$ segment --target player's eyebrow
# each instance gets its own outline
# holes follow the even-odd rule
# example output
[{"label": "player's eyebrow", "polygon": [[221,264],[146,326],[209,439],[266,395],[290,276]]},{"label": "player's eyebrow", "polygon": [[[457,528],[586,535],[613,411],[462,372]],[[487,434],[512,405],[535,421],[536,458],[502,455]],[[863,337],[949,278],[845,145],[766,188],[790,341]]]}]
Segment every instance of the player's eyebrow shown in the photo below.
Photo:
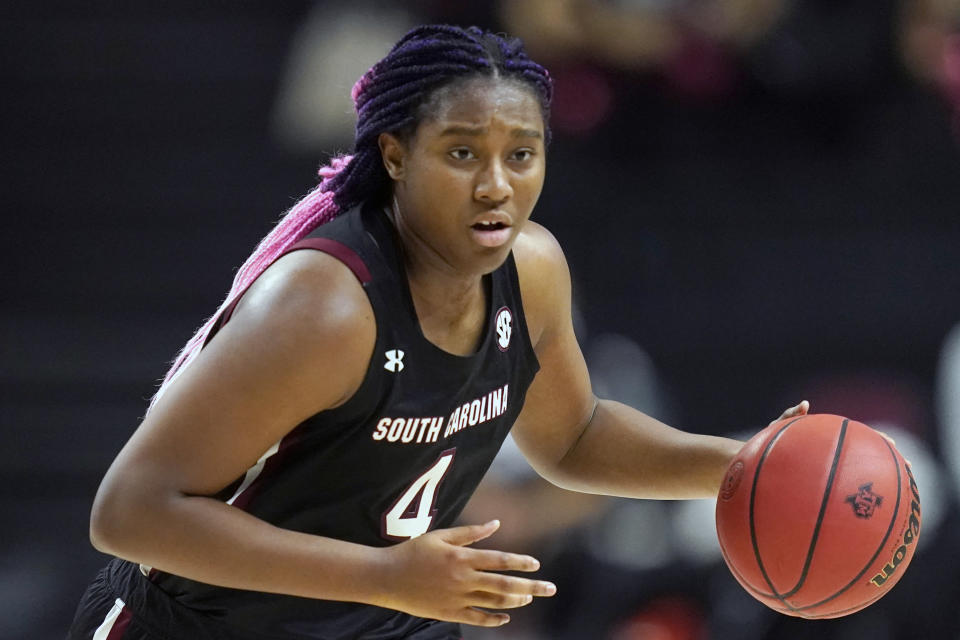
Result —
[{"label": "player's eyebrow", "polygon": [[[454,136],[458,135],[478,137],[485,134],[490,130],[486,127],[475,127],[463,125],[451,125],[440,132],[439,136]],[[543,134],[539,130],[522,128],[515,128],[510,131],[510,136],[516,138],[543,138]]]},{"label": "player's eyebrow", "polygon": [[542,139],[543,135],[541,131],[532,129],[527,129],[520,128],[511,130],[511,137],[532,138]]},{"label": "player's eyebrow", "polygon": [[480,136],[485,134],[488,132],[488,128],[484,127],[474,127],[462,125],[451,125],[441,131],[440,136],[455,136],[459,135],[466,136]]}]

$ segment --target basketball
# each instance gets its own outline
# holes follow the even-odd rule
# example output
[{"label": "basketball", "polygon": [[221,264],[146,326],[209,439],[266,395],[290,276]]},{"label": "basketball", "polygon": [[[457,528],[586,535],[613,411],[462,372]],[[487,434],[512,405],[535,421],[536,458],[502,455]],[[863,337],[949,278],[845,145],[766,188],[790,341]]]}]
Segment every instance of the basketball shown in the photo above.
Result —
[{"label": "basketball", "polygon": [[781,613],[808,618],[832,618],[851,614],[879,600],[902,577],[913,556],[921,525],[920,495],[908,464],[884,436],[862,423],[835,415],[814,414],[777,421],[751,438],[729,466],[718,494],[715,523],[723,556],[735,579],[756,599]]}]

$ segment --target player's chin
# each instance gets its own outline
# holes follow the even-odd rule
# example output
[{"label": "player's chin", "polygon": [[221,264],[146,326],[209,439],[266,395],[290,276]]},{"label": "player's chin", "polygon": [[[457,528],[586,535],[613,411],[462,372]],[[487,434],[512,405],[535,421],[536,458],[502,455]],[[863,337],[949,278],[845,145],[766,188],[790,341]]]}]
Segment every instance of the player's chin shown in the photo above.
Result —
[{"label": "player's chin", "polygon": [[502,266],[506,262],[514,243],[512,239],[511,241],[498,247],[478,247],[478,262],[482,265],[481,269],[484,274],[494,271]]}]

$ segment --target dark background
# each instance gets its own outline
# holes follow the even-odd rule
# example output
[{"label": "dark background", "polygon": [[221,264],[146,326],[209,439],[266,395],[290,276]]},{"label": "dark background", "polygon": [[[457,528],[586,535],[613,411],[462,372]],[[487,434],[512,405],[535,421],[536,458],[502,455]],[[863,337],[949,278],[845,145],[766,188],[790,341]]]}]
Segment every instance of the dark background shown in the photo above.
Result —
[{"label": "dark background", "polygon": [[[897,54],[898,4],[810,2],[748,51],[722,56],[727,81],[721,89],[685,85],[677,70],[616,68],[588,55],[546,60],[558,83],[547,184],[534,218],[557,234],[572,266],[582,340],[612,332],[628,337],[650,355],[662,394],[663,417],[680,427],[712,434],[755,430],[804,397],[820,412],[874,412],[886,406],[889,418],[917,436],[942,464],[942,428],[934,404],[940,350],[950,329],[960,321],[960,150],[951,102],[940,88],[911,74]],[[339,12],[339,3],[284,2],[123,3],[7,2],[0,9],[0,128],[5,269],[0,290],[2,338],[2,553],[0,563],[0,629],[4,638],[61,638],[87,581],[106,558],[92,550],[85,535],[89,508],[100,477],[135,426],[170,359],[226,292],[234,271],[282,212],[315,184],[315,170],[342,142],[300,147],[284,144],[273,115],[294,37],[315,11]],[[867,624],[873,637],[899,637],[910,608],[925,603],[927,637],[957,637],[957,581],[941,546],[932,546],[914,562],[940,568],[939,580],[917,577],[890,610],[886,636]],[[493,3],[359,3],[352,10],[371,19],[403,6],[411,21],[446,20],[506,28]],[[600,116],[577,119],[585,111],[578,78],[608,97]],[[768,623],[765,637],[807,637],[803,626],[780,632]],[[784,56],[784,42],[807,43],[808,58]],[[700,577],[673,572],[678,590]],[[950,545],[957,534],[941,528]],[[328,87],[346,96],[350,86]]]}]

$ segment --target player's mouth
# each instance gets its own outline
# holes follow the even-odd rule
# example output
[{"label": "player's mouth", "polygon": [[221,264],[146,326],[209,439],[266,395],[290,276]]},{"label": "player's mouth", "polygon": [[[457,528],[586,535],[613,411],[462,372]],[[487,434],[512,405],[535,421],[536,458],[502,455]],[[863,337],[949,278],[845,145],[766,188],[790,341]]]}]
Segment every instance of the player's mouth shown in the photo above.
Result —
[{"label": "player's mouth", "polygon": [[512,233],[512,227],[509,223],[507,217],[501,214],[491,215],[487,214],[470,226],[474,240],[479,244],[486,247],[497,247],[501,246],[509,241]]}]

